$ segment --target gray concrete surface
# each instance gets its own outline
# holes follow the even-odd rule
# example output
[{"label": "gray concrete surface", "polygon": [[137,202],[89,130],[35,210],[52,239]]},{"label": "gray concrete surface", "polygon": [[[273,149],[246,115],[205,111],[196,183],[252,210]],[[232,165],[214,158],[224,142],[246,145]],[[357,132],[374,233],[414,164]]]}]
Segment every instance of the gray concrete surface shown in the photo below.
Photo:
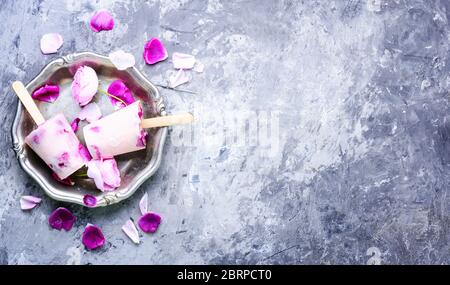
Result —
[{"label": "gray concrete surface", "polygon": [[[171,0],[167,1],[2,1],[0,5],[0,91],[0,186],[0,264],[88,264],[379,264],[449,264],[450,202],[449,32],[450,1],[413,1],[400,0],[268,1]],[[166,145],[165,156],[159,171],[126,202],[103,209],[92,210],[52,201],[20,168],[11,148],[10,130],[17,101],[11,93],[9,83],[17,79],[29,82],[52,57],[87,50],[105,54],[120,48],[133,53],[137,59],[137,66],[154,82],[163,84],[171,68],[170,60],[154,66],[146,66],[141,57],[144,43],[152,36],[161,37],[170,53],[176,51],[195,54],[206,66],[204,74],[190,73],[192,81],[181,88],[197,92],[192,94],[160,89],[172,112],[195,108],[207,119],[194,127],[195,139],[192,144],[181,144],[173,131]],[[233,130],[232,119],[252,119],[256,114],[269,114],[275,127],[271,141],[239,144],[222,138],[216,132]],[[150,209],[162,214],[163,222],[155,235],[143,235],[140,246],[133,245],[119,229],[129,217],[139,218],[138,202],[144,192],[149,193]],[[48,227],[46,219],[53,209],[61,205],[69,207],[79,218],[71,232],[57,232]],[[89,252],[81,244],[81,232],[88,221],[103,228],[108,243],[101,251]],[[86,26],[92,13],[101,7],[110,10],[116,18],[116,28],[111,32],[95,34]],[[66,41],[57,55],[43,56],[39,49],[39,38],[46,32],[60,32]],[[43,197],[42,205],[30,212],[21,212],[19,205],[20,196],[30,194]]]}]

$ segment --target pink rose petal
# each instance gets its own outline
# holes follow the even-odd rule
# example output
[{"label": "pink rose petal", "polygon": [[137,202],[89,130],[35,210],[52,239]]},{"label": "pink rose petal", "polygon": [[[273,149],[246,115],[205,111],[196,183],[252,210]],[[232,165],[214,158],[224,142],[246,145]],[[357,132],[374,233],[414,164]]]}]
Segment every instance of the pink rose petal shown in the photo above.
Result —
[{"label": "pink rose petal", "polygon": [[63,39],[61,35],[56,33],[47,33],[49,34],[45,34],[41,37],[40,44],[40,48],[43,54],[49,54],[56,53],[63,43]]},{"label": "pink rose petal", "polygon": [[204,64],[198,61],[196,61],[195,66],[194,64],[193,70],[198,73],[202,73],[204,70]]},{"label": "pink rose petal", "polygon": [[148,195],[146,192],[141,199],[139,203],[139,207],[142,215],[144,215],[144,214],[148,213]]},{"label": "pink rose petal", "polygon": [[53,211],[48,220],[51,227],[58,230],[64,229],[64,230],[68,231],[72,228],[75,221],[76,221],[76,217],[67,209],[63,207],[60,207]]},{"label": "pink rose petal", "polygon": [[[122,102],[111,96],[109,96],[109,98],[111,102],[115,107],[120,108],[126,107],[126,106],[131,104],[136,101],[135,100],[131,92],[122,80],[116,80],[112,82],[108,88],[107,92],[123,101],[124,102]],[[123,104],[125,103],[126,105]]]},{"label": "pink rose petal", "polygon": [[118,70],[126,70],[126,69],[135,65],[135,58],[132,54],[124,52],[123,50],[119,50],[109,54],[109,58],[114,65]]},{"label": "pink rose petal", "polygon": [[82,242],[86,247],[87,249],[92,250],[101,247],[105,244],[105,238],[101,230],[97,226],[90,224],[88,224],[85,229],[82,238]]},{"label": "pink rose petal", "polygon": [[62,179],[54,172],[52,172],[52,178],[56,180],[58,182],[62,184],[67,186],[71,186],[75,185],[75,183],[70,177],[64,178],[66,179]]},{"label": "pink rose petal", "polygon": [[181,69],[175,74],[170,76],[169,79],[169,86],[172,88],[174,88],[178,86],[186,83],[189,82],[190,79],[186,72],[182,69]]},{"label": "pink rose petal", "polygon": [[32,98],[41,101],[52,103],[58,98],[60,94],[59,92],[60,90],[58,85],[47,84],[43,86],[42,86],[34,91],[32,94]]},{"label": "pink rose petal", "polygon": [[106,192],[111,191],[120,186],[121,179],[119,170],[118,170],[116,161],[112,158],[113,159],[97,160],[92,160],[87,164],[88,168],[87,174],[89,178],[93,178],[96,186],[100,190]]},{"label": "pink rose petal", "polygon": [[158,214],[150,212],[145,214],[139,219],[138,223],[141,230],[147,233],[155,233],[158,227],[161,222],[161,218]]},{"label": "pink rose petal", "polygon": [[164,46],[161,41],[157,38],[153,38],[148,41],[144,47],[144,51],[143,55],[144,59],[147,64],[154,64],[163,60],[167,59],[168,55],[168,54]]},{"label": "pink rose petal", "polygon": [[74,133],[76,133],[78,129],[78,125],[80,121],[80,119],[79,118],[75,118],[71,123],[71,127]]},{"label": "pink rose petal", "polygon": [[87,194],[85,195],[84,195],[83,199],[83,203],[88,207],[93,207],[97,204],[97,200],[95,196]]},{"label": "pink rose petal", "polygon": [[102,114],[100,109],[98,105],[94,102],[92,102],[82,108],[83,109],[79,112],[78,117],[81,120],[85,120],[90,123],[96,121],[102,117]]},{"label": "pink rose petal", "polygon": [[140,242],[139,234],[137,229],[133,222],[134,221],[128,220],[122,227],[122,229],[127,236],[136,244],[139,244]]},{"label": "pink rose petal", "polygon": [[173,65],[175,69],[191,69],[194,67],[196,60],[194,56],[192,55],[181,53],[176,52],[172,54],[172,59]]},{"label": "pink rose petal", "polygon": [[22,196],[20,199],[20,205],[22,210],[29,210],[35,208],[41,201],[41,199],[33,196]]},{"label": "pink rose petal", "polygon": [[91,30],[95,32],[106,31],[112,30],[114,26],[114,20],[112,16],[109,12],[104,10],[100,10],[93,15],[90,21],[90,26]]},{"label": "pink rose petal", "polygon": [[77,70],[74,76],[74,80],[71,87],[72,91],[72,95],[76,102],[81,106],[87,105],[92,99],[97,92],[98,86],[99,84],[97,75],[94,69],[88,66],[80,66]]},{"label": "pink rose petal", "polygon": [[89,152],[88,150],[83,144],[79,143],[79,153],[80,155],[83,159],[85,163],[89,162],[92,158],[92,157]]}]

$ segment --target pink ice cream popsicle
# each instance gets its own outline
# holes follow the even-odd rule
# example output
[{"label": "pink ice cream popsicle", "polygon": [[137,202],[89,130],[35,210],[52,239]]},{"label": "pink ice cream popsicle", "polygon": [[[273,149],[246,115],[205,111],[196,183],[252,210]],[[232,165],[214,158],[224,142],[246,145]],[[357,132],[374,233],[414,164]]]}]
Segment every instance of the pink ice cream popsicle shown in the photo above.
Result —
[{"label": "pink ice cream popsicle", "polygon": [[19,98],[38,126],[37,129],[33,130],[25,139],[25,143],[56,173],[59,178],[64,179],[85,165],[85,161],[80,153],[81,144],[63,114],[59,114],[46,121],[42,116],[38,108],[22,83],[17,81],[13,83],[13,88]]},{"label": "pink ice cream popsicle", "polygon": [[94,159],[109,158],[118,155],[144,149],[146,146],[146,140],[147,134],[144,128],[150,128],[189,123],[193,122],[193,116],[189,113],[145,119],[143,119],[143,114],[140,100],[136,102],[84,127],[83,130],[87,148]]}]

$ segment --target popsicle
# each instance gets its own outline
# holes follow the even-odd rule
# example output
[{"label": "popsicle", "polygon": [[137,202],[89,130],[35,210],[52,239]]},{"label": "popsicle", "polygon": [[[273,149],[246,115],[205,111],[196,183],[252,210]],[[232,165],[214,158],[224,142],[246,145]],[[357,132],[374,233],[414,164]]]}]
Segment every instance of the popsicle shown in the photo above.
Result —
[{"label": "popsicle", "polygon": [[36,105],[31,96],[21,82],[17,81],[12,84],[13,89],[37,125],[38,127],[25,137],[25,143],[53,170],[60,179],[64,179],[85,165],[85,160],[79,150],[83,147],[79,141],[63,114],[58,114],[48,120],[45,120]]},{"label": "popsicle", "polygon": [[146,138],[147,134],[144,128],[150,128],[168,126],[178,124],[185,124],[193,122],[193,116],[189,113],[145,119],[144,120],[140,100],[129,105],[84,127],[83,132],[87,148],[94,159],[110,158],[114,156],[143,149],[146,147]]}]

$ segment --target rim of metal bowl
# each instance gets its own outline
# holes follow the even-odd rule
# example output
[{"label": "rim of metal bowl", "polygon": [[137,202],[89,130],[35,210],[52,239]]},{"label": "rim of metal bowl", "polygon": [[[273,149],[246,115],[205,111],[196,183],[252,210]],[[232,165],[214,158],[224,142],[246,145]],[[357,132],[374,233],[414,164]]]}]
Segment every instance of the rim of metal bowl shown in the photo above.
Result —
[{"label": "rim of metal bowl", "polygon": [[[18,102],[15,116],[11,130],[13,146],[17,158],[22,169],[32,177],[44,190],[47,195],[54,199],[59,201],[73,203],[85,206],[83,202],[83,194],[76,192],[67,193],[48,184],[45,177],[36,172],[25,163],[26,159],[23,146],[24,142],[20,139],[17,133],[19,125],[20,117],[22,116],[23,106],[20,102]],[[167,134],[167,127],[160,128],[161,136],[156,145],[156,152],[152,157],[146,168],[151,165],[151,168],[142,170],[142,175],[126,188],[106,193],[97,201],[96,207],[102,207],[117,203],[128,198],[149,178],[154,174],[161,164],[164,145]],[[29,90],[38,81],[45,77],[47,72],[55,66],[63,67],[76,61],[82,58],[98,59],[109,62],[112,66],[112,64],[108,57],[91,52],[80,52],[66,55],[55,59],[48,63],[25,87]],[[137,68],[133,66],[124,71],[127,72],[144,87],[150,89],[154,99],[157,111],[161,116],[165,116],[166,114],[164,101],[158,90]]]}]

